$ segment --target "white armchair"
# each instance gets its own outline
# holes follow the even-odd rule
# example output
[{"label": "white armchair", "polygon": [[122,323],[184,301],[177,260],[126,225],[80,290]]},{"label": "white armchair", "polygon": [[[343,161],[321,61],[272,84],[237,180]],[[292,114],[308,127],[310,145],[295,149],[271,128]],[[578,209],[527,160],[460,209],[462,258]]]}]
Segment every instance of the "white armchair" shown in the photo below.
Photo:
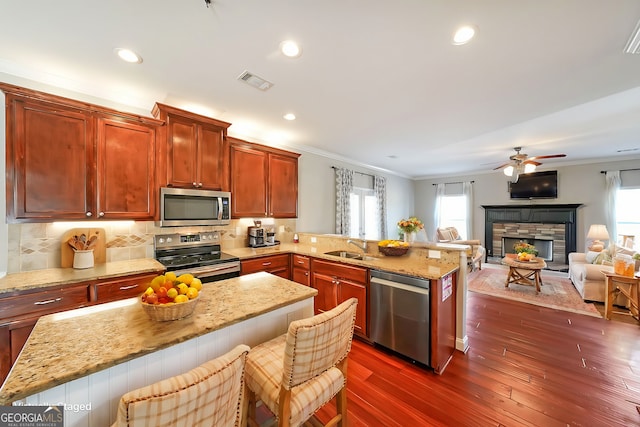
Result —
[{"label": "white armchair", "polygon": [[464,240],[460,239],[460,235],[455,227],[446,227],[442,228],[437,228],[437,239],[439,243],[449,243],[472,246],[471,248],[467,253],[468,266],[470,271],[481,270],[482,263],[484,259],[486,251],[479,240],[472,239]]}]

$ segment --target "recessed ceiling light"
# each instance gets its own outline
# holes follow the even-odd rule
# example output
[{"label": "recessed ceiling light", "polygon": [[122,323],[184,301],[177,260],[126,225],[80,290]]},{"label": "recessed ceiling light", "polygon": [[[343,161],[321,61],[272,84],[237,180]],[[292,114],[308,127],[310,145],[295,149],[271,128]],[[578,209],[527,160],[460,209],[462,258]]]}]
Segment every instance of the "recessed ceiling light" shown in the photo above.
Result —
[{"label": "recessed ceiling light", "polygon": [[467,43],[473,38],[475,33],[475,29],[471,26],[463,26],[458,29],[455,33],[451,44],[458,45],[462,45]]},{"label": "recessed ceiling light", "polygon": [[288,40],[284,41],[280,44],[280,49],[283,54],[288,57],[292,58],[296,58],[300,56],[302,51],[300,47],[297,43],[293,41]]},{"label": "recessed ceiling light", "polygon": [[123,60],[130,63],[141,63],[143,62],[142,57],[130,49],[120,48],[113,49],[119,57]]},{"label": "recessed ceiling light", "polygon": [[295,114],[291,113],[288,113],[283,116],[283,117],[285,120],[292,121],[296,119],[296,118]]}]

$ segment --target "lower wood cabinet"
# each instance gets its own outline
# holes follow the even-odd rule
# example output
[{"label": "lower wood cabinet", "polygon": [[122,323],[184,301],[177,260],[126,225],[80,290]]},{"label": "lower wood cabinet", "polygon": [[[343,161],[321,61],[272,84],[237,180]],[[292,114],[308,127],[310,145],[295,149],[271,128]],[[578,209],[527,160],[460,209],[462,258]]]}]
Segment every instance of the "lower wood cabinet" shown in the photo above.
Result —
[{"label": "lower wood cabinet", "polygon": [[249,274],[259,272],[267,272],[286,279],[290,279],[290,267],[289,262],[290,254],[279,254],[277,255],[271,255],[244,260],[241,261],[241,275]]},{"label": "lower wood cabinet", "polygon": [[153,278],[158,275],[155,273],[136,276],[125,279],[113,280],[101,282],[94,284],[91,289],[92,295],[92,301],[99,303],[103,303],[133,297],[139,295],[144,292]]},{"label": "lower wood cabinet", "polygon": [[310,277],[310,258],[306,256],[301,255],[293,254],[291,258],[292,276],[292,280],[303,285],[307,286],[311,286]]},{"label": "lower wood cabinet", "polygon": [[368,338],[368,304],[369,276],[368,269],[314,258],[311,263],[311,286],[318,290],[318,294],[315,298],[314,304],[316,315],[328,310],[353,297],[358,300],[354,333]]}]

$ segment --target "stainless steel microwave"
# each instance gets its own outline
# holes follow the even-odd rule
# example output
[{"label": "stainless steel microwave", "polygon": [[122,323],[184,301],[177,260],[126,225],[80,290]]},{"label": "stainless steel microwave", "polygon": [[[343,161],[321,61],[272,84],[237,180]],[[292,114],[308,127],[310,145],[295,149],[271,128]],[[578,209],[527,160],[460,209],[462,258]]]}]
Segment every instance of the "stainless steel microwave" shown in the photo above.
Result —
[{"label": "stainless steel microwave", "polygon": [[182,226],[196,226],[225,225],[230,224],[231,193],[227,192],[206,190],[171,188],[167,187],[160,188],[160,220],[157,224],[161,227]]}]

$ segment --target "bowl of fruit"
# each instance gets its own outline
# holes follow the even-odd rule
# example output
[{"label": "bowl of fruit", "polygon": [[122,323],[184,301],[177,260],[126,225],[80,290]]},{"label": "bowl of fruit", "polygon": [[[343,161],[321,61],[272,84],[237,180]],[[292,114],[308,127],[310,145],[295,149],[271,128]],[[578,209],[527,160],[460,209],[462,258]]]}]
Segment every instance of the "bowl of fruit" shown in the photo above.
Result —
[{"label": "bowl of fruit", "polygon": [[403,241],[393,240],[383,240],[378,243],[378,248],[380,252],[387,256],[400,256],[404,255],[408,252],[409,248],[409,243]]},{"label": "bowl of fruit", "polygon": [[192,314],[198,301],[199,291],[203,288],[200,279],[194,277],[192,274],[186,273],[176,277],[175,273],[169,272],[164,274],[157,276],[151,281],[140,299],[143,309],[152,320],[159,321],[166,321],[182,319]]}]

